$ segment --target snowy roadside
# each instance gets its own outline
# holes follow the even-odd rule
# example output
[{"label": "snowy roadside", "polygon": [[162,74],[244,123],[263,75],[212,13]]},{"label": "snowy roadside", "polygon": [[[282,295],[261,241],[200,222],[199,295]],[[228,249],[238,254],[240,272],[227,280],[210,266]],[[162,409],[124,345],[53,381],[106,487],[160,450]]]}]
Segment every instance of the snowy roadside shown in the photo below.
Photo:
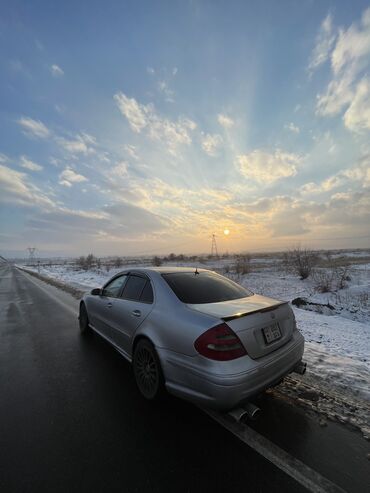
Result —
[{"label": "snowy roadside", "polygon": [[[353,313],[354,320],[349,318],[349,311],[345,309],[338,313],[329,314],[293,307],[298,326],[306,339],[305,358],[308,364],[308,373],[313,375],[320,380],[324,380],[332,385],[352,394],[358,398],[370,401],[370,317],[366,310],[361,311],[361,321],[356,320],[358,313]],[[265,270],[244,276],[239,282],[257,293],[291,302],[295,298],[300,296],[310,300],[326,303],[328,294],[316,294],[309,280],[301,281],[293,276],[289,276],[277,271]],[[370,292],[370,272],[365,264],[364,269],[367,276],[363,284],[363,292]],[[349,292],[358,286],[349,286],[347,290],[343,290],[343,298],[349,299]]]},{"label": "snowy roadside", "polygon": [[[308,366],[306,375],[302,377],[290,377],[281,385],[272,391],[290,398],[294,403],[318,412],[328,418],[351,424],[362,431],[363,435],[370,438],[370,318],[366,309],[361,311],[361,321],[356,320],[359,312],[353,312],[354,320],[349,318],[351,312],[344,307],[343,311],[330,315],[293,307],[298,326],[305,338],[306,344],[304,357]],[[316,294],[310,281],[301,281],[295,277],[284,274],[273,268],[267,268],[243,276],[227,275],[257,293],[288,301],[300,296],[325,303],[327,295]],[[24,267],[28,270],[39,271],[41,275],[60,282],[70,288],[83,292],[102,285],[113,275],[125,267],[113,268],[107,273],[101,269],[86,271],[60,266],[34,268]],[[342,299],[351,300],[349,293],[361,286],[362,292],[370,291],[370,272],[366,264],[360,273],[361,282],[356,281],[342,295]],[[207,267],[217,268],[218,264]]]}]

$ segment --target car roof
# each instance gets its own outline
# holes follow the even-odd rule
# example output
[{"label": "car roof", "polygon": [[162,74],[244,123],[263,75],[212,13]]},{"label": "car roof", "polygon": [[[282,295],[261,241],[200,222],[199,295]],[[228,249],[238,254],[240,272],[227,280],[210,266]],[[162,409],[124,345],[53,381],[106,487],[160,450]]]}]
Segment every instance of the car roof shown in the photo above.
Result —
[{"label": "car roof", "polygon": [[140,272],[144,273],[151,272],[157,272],[161,274],[178,273],[182,272],[185,273],[187,272],[192,273],[197,269],[198,272],[202,272],[209,271],[206,269],[202,269],[195,266],[183,267],[167,266],[169,267],[134,267],[128,268],[121,272]]}]

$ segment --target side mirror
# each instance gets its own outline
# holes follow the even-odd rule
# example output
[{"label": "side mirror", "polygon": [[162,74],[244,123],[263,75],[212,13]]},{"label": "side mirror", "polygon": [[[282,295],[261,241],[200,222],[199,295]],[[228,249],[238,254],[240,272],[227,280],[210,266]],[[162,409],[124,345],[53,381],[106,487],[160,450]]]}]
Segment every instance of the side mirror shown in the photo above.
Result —
[{"label": "side mirror", "polygon": [[95,288],[91,290],[90,294],[93,295],[98,296],[102,294],[102,290],[99,288]]}]

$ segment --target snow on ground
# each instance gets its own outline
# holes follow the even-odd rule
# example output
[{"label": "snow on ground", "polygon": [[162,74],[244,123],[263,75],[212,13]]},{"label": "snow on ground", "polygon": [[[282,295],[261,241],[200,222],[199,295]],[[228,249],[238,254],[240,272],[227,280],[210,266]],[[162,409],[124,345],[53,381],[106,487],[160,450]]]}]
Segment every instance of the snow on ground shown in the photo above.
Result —
[{"label": "snow on ground", "polygon": [[[370,317],[369,306],[361,312],[361,322],[350,319],[349,314],[356,318],[357,312],[349,313],[353,303],[352,293],[361,285],[361,294],[370,296],[370,273],[369,265],[356,266],[359,275],[353,283],[338,296],[349,304],[343,306],[333,316],[293,307],[298,326],[305,338],[306,344],[304,357],[308,365],[307,372],[320,380],[330,381],[332,384],[363,398],[370,400]],[[285,274],[277,270],[263,269],[265,270],[245,275],[239,282],[256,293],[287,301],[299,297],[303,297],[312,301],[324,303],[332,302],[331,293],[317,294],[310,279],[303,281],[295,276]]]},{"label": "snow on ground", "polygon": [[[297,276],[283,272],[279,260],[270,256],[264,258],[260,256],[251,260],[252,273],[241,275],[233,273],[233,259],[208,260],[198,263],[198,267],[218,270],[256,293],[291,302],[294,298],[301,297],[312,302],[332,305],[334,310],[320,310],[324,313],[293,307],[298,326],[306,339],[305,359],[308,364],[307,375],[358,398],[370,400],[370,264],[355,263],[350,270],[350,279],[347,283],[347,287],[335,293],[317,293],[314,282],[311,278],[302,281]],[[104,268],[85,271],[70,265],[39,266],[40,274],[54,278],[74,287],[85,290],[101,286],[112,276],[126,267],[124,265],[118,268]],[[165,265],[194,265],[194,262],[172,262]],[[362,257],[361,252],[356,252],[357,257]],[[144,265],[137,262],[136,266]]]},{"label": "snow on ground", "polygon": [[23,267],[36,272],[44,276],[56,279],[69,285],[86,291],[93,288],[100,287],[110,279],[114,275],[124,269],[124,266],[119,268],[113,268],[108,271],[104,269],[85,270],[81,269],[77,269],[68,265],[54,265],[50,266],[41,266],[40,268],[27,266]]}]

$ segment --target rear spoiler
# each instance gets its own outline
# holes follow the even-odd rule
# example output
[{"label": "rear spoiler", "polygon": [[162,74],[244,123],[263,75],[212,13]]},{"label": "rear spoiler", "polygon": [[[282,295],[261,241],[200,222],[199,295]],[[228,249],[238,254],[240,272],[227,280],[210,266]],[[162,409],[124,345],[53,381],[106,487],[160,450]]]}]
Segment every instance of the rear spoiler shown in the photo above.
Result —
[{"label": "rear spoiler", "polygon": [[241,318],[248,315],[253,314],[267,312],[274,310],[280,306],[288,304],[288,302],[284,301],[280,302],[279,302],[275,305],[264,308],[251,311],[244,312],[229,316],[225,317],[221,317],[222,320],[226,322],[226,321],[230,321],[236,319]]}]

